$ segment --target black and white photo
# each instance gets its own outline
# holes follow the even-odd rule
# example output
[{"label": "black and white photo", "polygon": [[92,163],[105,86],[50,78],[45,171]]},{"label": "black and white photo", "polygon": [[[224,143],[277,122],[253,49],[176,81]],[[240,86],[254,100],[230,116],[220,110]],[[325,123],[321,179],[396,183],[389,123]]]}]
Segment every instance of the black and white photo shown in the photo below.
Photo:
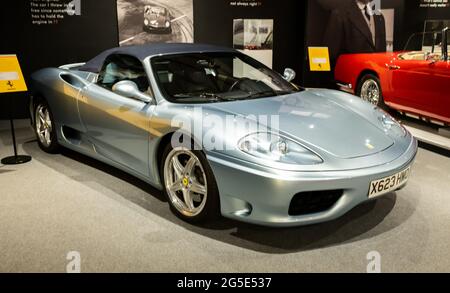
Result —
[{"label": "black and white photo", "polygon": [[120,46],[131,45],[136,45],[150,43],[192,43],[194,40],[193,17],[193,0],[117,0],[117,6],[119,37],[119,42]]}]

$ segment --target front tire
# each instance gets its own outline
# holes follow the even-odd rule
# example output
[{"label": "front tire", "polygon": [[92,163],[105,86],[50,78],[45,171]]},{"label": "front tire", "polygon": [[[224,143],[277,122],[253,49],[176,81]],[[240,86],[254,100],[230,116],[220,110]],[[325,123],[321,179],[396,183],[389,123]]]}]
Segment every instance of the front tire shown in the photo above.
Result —
[{"label": "front tire", "polygon": [[55,125],[52,113],[48,104],[44,99],[38,99],[35,105],[34,110],[34,119],[35,123],[34,127],[38,142],[39,147],[44,151],[48,153],[57,153],[59,149],[59,145],[57,141],[57,137],[56,132]]},{"label": "front tire", "polygon": [[220,205],[218,188],[212,171],[205,156],[202,152],[181,147],[172,148],[168,143],[163,153],[161,167],[161,176],[167,198],[172,211],[180,218],[185,221],[192,223],[202,223],[214,220],[218,218],[220,214]]},{"label": "front tire", "polygon": [[384,102],[381,85],[379,78],[373,74],[367,74],[362,77],[359,83],[357,89],[357,96],[361,97],[361,99],[379,107],[383,109],[388,109]]}]

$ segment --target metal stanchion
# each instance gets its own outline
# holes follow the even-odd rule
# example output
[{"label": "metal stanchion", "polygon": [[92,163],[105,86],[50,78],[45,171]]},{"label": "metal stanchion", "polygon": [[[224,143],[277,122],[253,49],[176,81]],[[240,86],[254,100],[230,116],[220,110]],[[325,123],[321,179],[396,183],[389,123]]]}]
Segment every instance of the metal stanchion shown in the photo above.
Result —
[{"label": "metal stanchion", "polygon": [[10,97],[10,123],[11,127],[12,137],[14,152],[14,156],[7,157],[1,160],[1,163],[5,165],[15,165],[22,164],[32,161],[32,156],[18,155],[17,148],[15,131],[14,122],[11,112],[13,111],[13,103],[12,101],[13,97]]}]

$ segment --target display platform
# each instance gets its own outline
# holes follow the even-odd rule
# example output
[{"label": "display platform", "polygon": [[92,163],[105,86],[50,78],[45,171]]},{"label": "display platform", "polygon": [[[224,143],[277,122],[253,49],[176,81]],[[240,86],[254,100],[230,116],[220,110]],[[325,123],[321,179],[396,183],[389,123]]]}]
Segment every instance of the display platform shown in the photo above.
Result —
[{"label": "display platform", "polygon": [[[449,249],[445,244],[449,242],[450,198],[448,194],[448,173],[441,171],[450,169],[450,158],[420,148],[410,182],[404,189],[358,207],[339,219],[324,224],[286,229],[273,229],[222,219],[217,222],[202,226],[187,224],[170,212],[160,192],[141,181],[105,164],[68,150],[56,155],[48,155],[40,150],[28,120],[16,120],[19,151],[33,156],[33,162],[19,166],[0,166],[0,184],[2,188],[0,204],[3,208],[0,235],[2,249],[0,272],[66,272],[68,251],[79,251],[81,256],[81,272],[277,272],[365,272],[367,264],[366,255],[375,250],[382,255],[382,272],[447,272],[450,267]],[[0,121],[0,156],[8,156],[11,146],[9,123]]]},{"label": "display platform", "polygon": [[433,124],[429,123],[403,115],[397,113],[396,117],[418,140],[422,142],[445,150],[450,151],[450,128],[447,128]]}]

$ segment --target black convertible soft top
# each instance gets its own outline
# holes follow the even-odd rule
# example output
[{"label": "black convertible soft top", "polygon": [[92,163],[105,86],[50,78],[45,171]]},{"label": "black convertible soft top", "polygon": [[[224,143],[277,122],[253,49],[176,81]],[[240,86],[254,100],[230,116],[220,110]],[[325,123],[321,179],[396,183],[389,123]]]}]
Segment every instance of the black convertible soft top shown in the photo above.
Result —
[{"label": "black convertible soft top", "polygon": [[201,44],[173,43],[158,43],[156,44],[151,44],[131,46],[126,46],[114,48],[105,51],[89,61],[84,65],[78,68],[78,70],[96,73],[100,72],[106,58],[111,55],[116,54],[124,54],[132,56],[140,60],[141,62],[148,57],[156,55],[192,53],[209,52],[237,52],[233,49],[211,45]]}]

